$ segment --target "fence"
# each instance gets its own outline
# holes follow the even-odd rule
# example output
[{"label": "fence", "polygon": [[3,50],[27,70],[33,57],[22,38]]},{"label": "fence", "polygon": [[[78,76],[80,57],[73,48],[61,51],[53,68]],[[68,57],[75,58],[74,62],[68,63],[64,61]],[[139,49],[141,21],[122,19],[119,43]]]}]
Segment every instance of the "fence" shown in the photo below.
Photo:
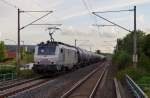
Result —
[{"label": "fence", "polygon": [[136,97],[137,98],[148,98],[148,97],[143,91],[132,79],[133,78],[130,78],[127,74],[126,76],[126,80],[127,84]]},{"label": "fence", "polygon": [[15,79],[17,74],[15,73],[7,73],[5,74],[0,74],[0,82],[2,82]]}]

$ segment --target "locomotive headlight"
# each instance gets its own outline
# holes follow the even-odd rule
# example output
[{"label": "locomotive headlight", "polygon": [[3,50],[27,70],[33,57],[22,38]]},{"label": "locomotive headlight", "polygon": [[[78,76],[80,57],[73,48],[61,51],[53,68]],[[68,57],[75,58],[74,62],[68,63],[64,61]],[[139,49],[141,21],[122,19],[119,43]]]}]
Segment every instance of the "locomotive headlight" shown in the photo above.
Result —
[{"label": "locomotive headlight", "polygon": [[52,62],[50,61],[52,60],[48,59],[49,62]]},{"label": "locomotive headlight", "polygon": [[35,63],[40,64],[40,60],[36,60],[38,61]]}]

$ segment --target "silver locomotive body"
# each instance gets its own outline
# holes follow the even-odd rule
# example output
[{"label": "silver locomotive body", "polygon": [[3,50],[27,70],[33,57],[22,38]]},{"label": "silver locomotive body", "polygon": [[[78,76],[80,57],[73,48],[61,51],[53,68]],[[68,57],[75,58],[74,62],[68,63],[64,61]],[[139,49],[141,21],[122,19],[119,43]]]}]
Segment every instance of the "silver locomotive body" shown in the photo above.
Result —
[{"label": "silver locomotive body", "polygon": [[68,70],[73,68],[73,67],[77,65],[78,61],[77,54],[77,49],[72,46],[68,45],[58,42],[49,42],[51,43],[37,45],[36,49],[35,47],[34,62],[35,62],[33,68],[34,71],[39,72],[54,72],[68,69]]},{"label": "silver locomotive body", "polygon": [[89,65],[90,64],[95,63],[103,59],[104,57],[104,56],[88,51],[83,49],[59,42],[48,42],[46,43],[42,43],[36,46],[35,51],[34,57],[34,61],[33,70],[38,73],[52,72],[56,72],[64,70],[69,70],[74,68],[78,68]]}]

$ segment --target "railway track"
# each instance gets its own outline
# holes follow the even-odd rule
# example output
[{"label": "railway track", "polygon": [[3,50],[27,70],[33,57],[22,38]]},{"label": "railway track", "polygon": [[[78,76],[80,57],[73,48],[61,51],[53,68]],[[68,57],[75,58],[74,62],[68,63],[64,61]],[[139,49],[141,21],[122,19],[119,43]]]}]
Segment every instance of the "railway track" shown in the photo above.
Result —
[{"label": "railway track", "polygon": [[60,75],[61,73],[62,75],[68,72],[60,72],[58,73],[57,73],[49,75],[45,75],[32,78],[28,79],[20,79],[13,81],[9,83],[7,83],[3,85],[0,86],[0,92],[2,92],[8,89],[15,87],[19,85],[23,85],[23,84],[35,81],[39,81],[38,80],[47,78],[50,79],[54,78]]},{"label": "railway track", "polygon": [[94,70],[82,79],[77,82],[73,87],[61,96],[61,98],[94,98],[94,96],[96,92],[97,88],[101,82],[104,75],[107,69],[108,65],[107,64],[109,63],[104,63],[96,69]]},{"label": "railway track", "polygon": [[8,83],[4,83],[4,84],[0,86],[0,90],[1,92],[7,89],[14,87],[18,85],[24,84],[24,83],[33,81],[43,78],[43,76],[41,76],[37,77],[28,79],[17,79]]},{"label": "railway track", "polygon": [[[38,87],[42,87],[42,85],[44,85],[50,81],[55,79],[57,77],[62,76],[62,74],[65,74],[63,71],[63,73],[62,72],[60,76],[60,73],[56,73],[56,74],[47,78],[38,77],[38,78],[27,80],[20,82],[16,83],[3,87],[1,87],[0,96],[0,98],[5,98],[11,96],[13,96],[21,92],[25,92],[30,90],[32,89],[36,89]],[[92,71],[91,75],[88,75],[90,76],[88,77],[93,76],[97,73],[98,74],[102,76],[99,77],[103,77],[103,75],[100,74],[104,74],[106,72],[103,70],[106,70],[106,67],[104,68],[105,65],[104,64],[100,64],[102,65],[96,69],[97,70]],[[97,81],[99,80],[94,80]]]},{"label": "railway track", "polygon": [[30,81],[19,84],[16,84],[12,86],[4,88],[1,92],[0,90],[0,98],[5,98],[9,96],[13,95],[20,92],[31,88],[39,85],[45,83],[49,81],[51,79],[46,78],[48,79],[44,79],[40,78],[39,79],[31,80]]},{"label": "railway track", "polygon": [[0,87],[0,98],[5,98],[9,96],[15,95],[15,94],[23,91],[28,90],[31,88],[35,87],[40,86],[56,78],[57,77],[64,75],[65,73],[69,73],[67,72],[60,72],[53,74],[49,75],[41,76],[35,78],[24,80],[18,82],[12,83],[12,84]]}]

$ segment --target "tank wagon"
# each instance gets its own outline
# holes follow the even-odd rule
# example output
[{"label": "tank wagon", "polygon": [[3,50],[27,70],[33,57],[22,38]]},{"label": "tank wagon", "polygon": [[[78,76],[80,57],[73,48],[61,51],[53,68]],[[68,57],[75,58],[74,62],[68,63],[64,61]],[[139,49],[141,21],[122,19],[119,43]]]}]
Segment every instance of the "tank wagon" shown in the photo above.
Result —
[{"label": "tank wagon", "polygon": [[66,70],[70,70],[75,68],[79,68],[83,66],[86,66],[90,64],[95,63],[103,59],[104,57],[105,56],[101,55],[82,49],[78,47],[73,46],[60,42],[53,42],[47,41],[47,43],[42,42],[35,47],[34,60],[33,70],[38,73],[51,72],[56,72]]}]

